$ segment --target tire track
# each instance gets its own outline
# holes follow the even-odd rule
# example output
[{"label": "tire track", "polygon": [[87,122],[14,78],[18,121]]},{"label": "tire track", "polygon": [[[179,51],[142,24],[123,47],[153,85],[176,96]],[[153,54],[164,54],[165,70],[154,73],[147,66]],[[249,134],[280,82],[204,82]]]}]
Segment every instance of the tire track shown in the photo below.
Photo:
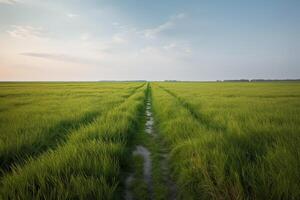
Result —
[{"label": "tire track", "polygon": [[217,123],[210,119],[205,116],[198,111],[197,110],[195,107],[195,106],[188,102],[184,99],[168,89],[160,85],[157,86],[166,92],[170,95],[174,97],[183,107],[187,109],[192,116],[203,126],[204,126],[208,129],[213,130],[217,132],[225,132],[227,131],[227,127],[218,123]]}]

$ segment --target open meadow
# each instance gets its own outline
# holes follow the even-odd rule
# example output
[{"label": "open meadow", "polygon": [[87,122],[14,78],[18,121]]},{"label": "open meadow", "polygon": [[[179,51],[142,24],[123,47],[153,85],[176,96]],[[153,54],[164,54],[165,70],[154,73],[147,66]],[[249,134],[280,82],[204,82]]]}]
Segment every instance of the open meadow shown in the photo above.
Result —
[{"label": "open meadow", "polygon": [[300,83],[282,83],[272,82],[269,83],[153,83],[153,95],[154,107],[160,132],[170,146],[170,157],[172,169],[179,188],[181,188],[184,199],[233,199],[299,199],[300,195],[300,114]]},{"label": "open meadow", "polygon": [[7,83],[3,82],[0,86],[0,199],[178,199],[300,199],[300,82],[266,82],[262,83],[220,82],[67,82]]}]

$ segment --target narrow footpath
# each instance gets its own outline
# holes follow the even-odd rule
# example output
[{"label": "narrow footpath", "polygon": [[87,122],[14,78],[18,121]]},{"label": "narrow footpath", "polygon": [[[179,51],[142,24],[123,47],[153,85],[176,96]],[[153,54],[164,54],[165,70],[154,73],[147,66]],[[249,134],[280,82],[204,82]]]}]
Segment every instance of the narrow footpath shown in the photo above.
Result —
[{"label": "narrow footpath", "polygon": [[145,108],[144,115],[141,122],[142,126],[141,130],[135,134],[134,143],[133,141],[134,147],[132,153],[132,171],[128,175],[125,181],[125,185],[124,200],[133,200],[146,199],[150,200],[165,199],[175,200],[177,195],[177,190],[175,185],[171,178],[168,163],[168,151],[161,137],[157,132],[153,115],[152,108],[151,88],[148,84],[147,95],[147,99],[145,103]]}]

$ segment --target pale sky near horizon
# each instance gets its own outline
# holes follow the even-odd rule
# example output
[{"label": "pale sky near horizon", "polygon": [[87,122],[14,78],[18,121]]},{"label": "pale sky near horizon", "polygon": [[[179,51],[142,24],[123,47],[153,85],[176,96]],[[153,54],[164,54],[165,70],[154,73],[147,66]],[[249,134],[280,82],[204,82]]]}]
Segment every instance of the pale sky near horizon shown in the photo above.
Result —
[{"label": "pale sky near horizon", "polygon": [[241,0],[184,0],[153,1],[130,0],[0,0],[0,81],[53,81],[58,80],[69,81],[126,80],[163,80],[167,79],[186,80],[206,80],[252,78],[280,79],[293,78],[300,78],[300,1],[294,0],[273,0],[267,1],[255,0],[251,1]]}]

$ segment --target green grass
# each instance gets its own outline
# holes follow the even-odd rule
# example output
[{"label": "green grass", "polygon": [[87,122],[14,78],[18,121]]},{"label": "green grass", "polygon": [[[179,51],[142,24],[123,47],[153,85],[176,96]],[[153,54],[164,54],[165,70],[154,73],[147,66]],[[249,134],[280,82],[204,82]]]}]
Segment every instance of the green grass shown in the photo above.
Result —
[{"label": "green grass", "polygon": [[[132,158],[132,151],[136,145],[142,145],[151,151],[153,191],[154,199],[166,199],[170,194],[170,184],[166,181],[170,174],[177,186],[178,199],[300,199],[300,82],[248,83],[173,83],[154,82],[148,85],[144,83],[119,83],[0,83],[0,199],[122,199],[124,194],[124,180],[130,170],[134,174],[135,180],[131,187],[132,192],[137,199],[149,199],[146,185],[143,179],[143,159],[137,156]],[[152,100],[156,137],[151,136],[145,132],[145,102],[148,94]],[[163,166],[167,160],[170,170]],[[167,159],[161,155],[168,153]]]},{"label": "green grass", "polygon": [[155,83],[153,91],[154,107],[157,121],[161,132],[171,148],[172,169],[178,184],[182,199],[300,199],[300,174],[299,170],[300,164],[300,83]]},{"label": "green grass", "polygon": [[0,85],[0,127],[1,131],[0,138],[0,169],[6,171],[10,169],[13,164],[20,164],[30,156],[36,156],[49,149],[54,148],[63,141],[70,132],[77,129],[81,126],[92,122],[96,117],[101,115],[115,105],[128,97],[140,84],[97,84],[93,83],[87,84],[62,84],[57,83],[47,84],[37,84],[31,83],[17,84],[9,83]]},{"label": "green grass", "polygon": [[[14,167],[11,173],[5,174],[1,181],[1,195],[3,199],[70,199],[74,198],[85,199],[112,199],[117,198],[118,194],[117,190],[119,185],[119,181],[121,162],[126,156],[126,145],[131,134],[137,125],[137,114],[142,110],[145,94],[145,86],[134,90],[125,100],[101,115],[94,119],[91,123],[83,125],[68,134],[66,141],[53,150],[51,149],[42,154],[36,158],[29,158],[24,165]],[[143,84],[134,84],[135,88]],[[119,90],[118,95],[124,94]],[[107,98],[113,97],[110,93]],[[119,89],[124,89],[124,85]]]}]

